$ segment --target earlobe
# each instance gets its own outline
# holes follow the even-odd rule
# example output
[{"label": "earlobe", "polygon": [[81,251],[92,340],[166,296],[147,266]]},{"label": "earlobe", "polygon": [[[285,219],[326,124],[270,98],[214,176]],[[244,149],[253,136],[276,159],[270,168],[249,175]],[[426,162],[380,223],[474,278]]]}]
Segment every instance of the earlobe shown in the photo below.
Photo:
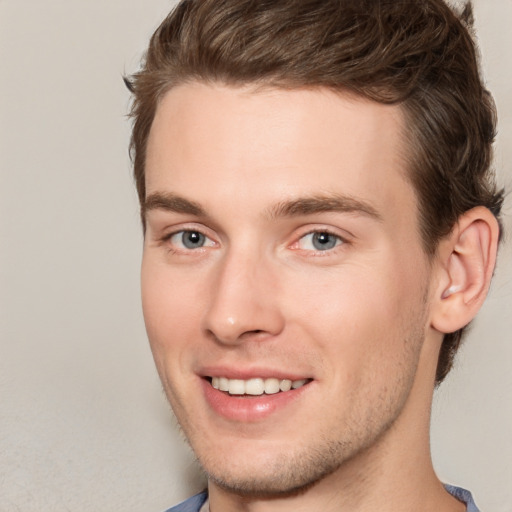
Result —
[{"label": "earlobe", "polygon": [[433,328],[443,333],[453,332],[470,323],[480,308],[487,294],[495,265],[499,234],[499,228],[498,223],[494,216],[486,207],[476,207],[462,215],[449,236],[440,245],[439,253],[441,274],[434,299],[431,324]]}]

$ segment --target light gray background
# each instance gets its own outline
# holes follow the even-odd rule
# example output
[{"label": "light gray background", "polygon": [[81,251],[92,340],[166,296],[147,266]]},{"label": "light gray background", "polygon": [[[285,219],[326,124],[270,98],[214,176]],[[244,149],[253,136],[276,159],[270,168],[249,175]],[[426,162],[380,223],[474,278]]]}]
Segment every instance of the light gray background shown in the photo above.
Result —
[{"label": "light gray background", "polygon": [[[138,276],[142,241],[127,149],[130,128],[125,116],[129,98],[121,80],[122,73],[134,71],[149,37],[174,2],[133,0],[0,0],[0,337],[0,511],[158,512],[202,487],[191,456],[181,440],[160,388],[146,340],[140,308]],[[484,512],[512,512],[512,252],[510,243],[503,248],[492,292],[459,358],[457,367],[436,396],[432,442],[437,471],[445,481],[471,488]],[[512,58],[512,0],[478,0],[476,7],[478,30],[489,88],[494,91],[500,112],[500,133],[496,163],[502,183],[512,183]],[[509,237],[511,230],[511,200],[506,208]]]}]

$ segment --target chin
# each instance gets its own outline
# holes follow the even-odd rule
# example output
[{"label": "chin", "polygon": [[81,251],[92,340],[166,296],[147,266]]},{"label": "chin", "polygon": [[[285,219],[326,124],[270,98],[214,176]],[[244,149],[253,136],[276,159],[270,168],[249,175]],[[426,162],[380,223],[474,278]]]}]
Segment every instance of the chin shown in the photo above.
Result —
[{"label": "chin", "polygon": [[225,491],[246,497],[275,497],[299,494],[334,472],[352,455],[346,446],[331,446],[329,450],[315,449],[311,450],[307,453],[283,454],[271,454],[266,457],[255,457],[247,455],[237,460],[215,460],[207,458],[199,461],[211,482]]},{"label": "chin", "polygon": [[251,476],[243,474],[227,474],[215,471],[215,473],[207,472],[208,479],[213,483],[219,487],[230,493],[246,497],[254,497],[263,498],[280,497],[299,494],[311,487],[318,481],[327,476],[319,471],[312,473],[302,474],[296,471],[291,471],[285,474],[282,472],[277,473],[273,471],[269,473],[263,471],[263,476],[253,475]]}]

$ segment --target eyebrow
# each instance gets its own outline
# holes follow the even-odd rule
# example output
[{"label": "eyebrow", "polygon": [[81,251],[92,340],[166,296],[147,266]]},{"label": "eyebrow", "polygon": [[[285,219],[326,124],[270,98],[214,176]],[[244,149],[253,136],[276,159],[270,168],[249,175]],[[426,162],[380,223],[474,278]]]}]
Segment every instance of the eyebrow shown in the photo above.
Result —
[{"label": "eyebrow", "polygon": [[317,195],[309,197],[303,197],[286,201],[280,202],[269,209],[267,213],[270,218],[285,217],[290,217],[328,212],[353,213],[363,215],[378,221],[382,221],[382,216],[374,207],[367,202],[349,195],[331,194]]},{"label": "eyebrow", "polygon": [[[363,215],[378,221],[382,221],[382,217],[374,207],[362,200],[348,195],[330,194],[324,194],[297,198],[277,203],[266,210],[266,216],[271,219],[282,217],[294,217],[329,212],[353,213]],[[162,210],[175,213],[192,215],[198,217],[208,217],[207,213],[200,204],[172,193],[164,193],[156,192],[149,195],[144,202],[141,211],[142,217],[145,218],[147,212],[153,210]]]},{"label": "eyebrow", "polygon": [[199,204],[195,202],[176,195],[172,193],[163,193],[157,192],[149,195],[145,200],[142,206],[141,211],[142,217],[145,218],[148,211],[155,210],[161,210],[176,213],[193,215],[199,217],[206,217],[206,212]]}]

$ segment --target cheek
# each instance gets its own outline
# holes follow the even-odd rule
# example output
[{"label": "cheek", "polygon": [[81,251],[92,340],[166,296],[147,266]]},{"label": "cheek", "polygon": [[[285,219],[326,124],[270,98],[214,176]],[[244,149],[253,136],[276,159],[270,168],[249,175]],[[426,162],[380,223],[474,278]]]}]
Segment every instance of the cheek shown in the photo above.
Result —
[{"label": "cheek", "polygon": [[142,264],[141,281],[142,305],[146,329],[155,360],[159,357],[165,357],[168,353],[177,351],[183,345],[191,341],[188,333],[196,329],[200,321],[199,315],[200,307],[198,303],[199,292],[192,282],[182,282],[183,278],[179,276],[179,272],[171,272],[168,267],[144,259]]},{"label": "cheek", "polygon": [[171,271],[168,266],[155,264],[147,259],[143,261],[141,276],[142,305],[146,329],[156,368],[173,410],[178,411],[184,408],[183,389],[189,389],[191,376],[188,370],[191,360],[199,350],[195,348],[191,349],[198,340],[197,331],[200,321],[199,316],[200,307],[197,300],[198,292],[191,283],[182,283],[183,273]]},{"label": "cheek", "polygon": [[348,265],[326,272],[311,271],[287,277],[281,288],[287,290],[285,302],[289,312],[289,317],[294,317],[296,321],[305,321],[336,334],[341,338],[352,337],[362,329],[368,329],[388,320],[392,321],[398,305],[403,299],[403,289],[397,279],[391,279],[387,277],[391,272],[387,272],[375,265],[361,266]]},{"label": "cheek", "polygon": [[398,260],[395,265],[391,258],[373,264],[344,266],[329,272],[306,272],[293,279],[289,277],[281,288],[290,290],[285,299],[288,309],[285,316],[307,333],[307,337],[343,367],[347,378],[357,372],[370,368],[385,371],[388,366],[395,366],[396,359],[403,353],[405,340],[409,337],[411,322],[417,322],[423,295],[421,285]]}]

